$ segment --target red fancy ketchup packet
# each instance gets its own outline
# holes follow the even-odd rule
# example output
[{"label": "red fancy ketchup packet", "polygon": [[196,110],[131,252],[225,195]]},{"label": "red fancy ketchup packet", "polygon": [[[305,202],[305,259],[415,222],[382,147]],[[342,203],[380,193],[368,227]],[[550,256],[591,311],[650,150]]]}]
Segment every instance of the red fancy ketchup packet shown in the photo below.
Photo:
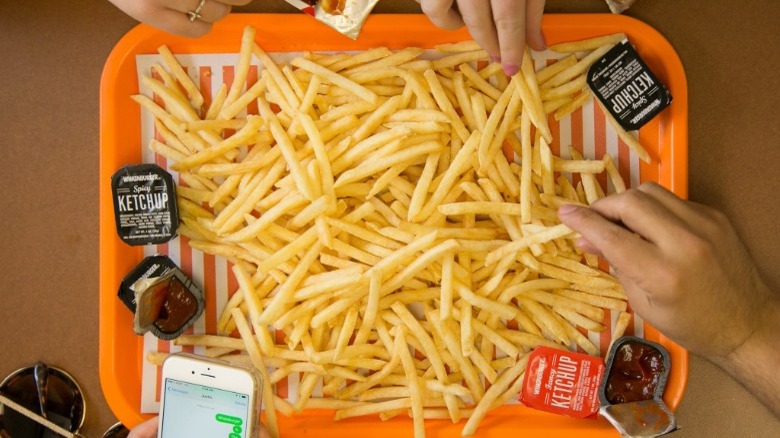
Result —
[{"label": "red fancy ketchup packet", "polygon": [[529,357],[519,400],[527,406],[536,409],[577,418],[595,418],[599,407],[599,387],[605,367],[604,359],[583,354],[546,347],[537,347]]}]

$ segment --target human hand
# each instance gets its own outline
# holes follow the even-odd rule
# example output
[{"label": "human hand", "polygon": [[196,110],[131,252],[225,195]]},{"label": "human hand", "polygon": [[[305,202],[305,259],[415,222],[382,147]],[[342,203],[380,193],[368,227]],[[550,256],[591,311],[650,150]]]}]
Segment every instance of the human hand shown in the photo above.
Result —
[{"label": "human hand", "polygon": [[[159,423],[159,417],[155,417],[134,427],[129,433],[128,438],[157,438]],[[258,427],[257,436],[259,438],[271,438],[268,432],[262,424],[258,422]]]},{"label": "human hand", "polygon": [[213,24],[228,15],[232,6],[248,4],[252,0],[205,0],[200,11],[200,18],[191,21],[188,12],[195,11],[199,4],[200,0],[109,0],[122,11],[139,21],[173,34],[194,38],[207,34],[211,29]]},{"label": "human hand", "polygon": [[128,438],[156,438],[158,433],[159,418],[157,416],[153,418],[142,423],[131,429],[128,435]]},{"label": "human hand", "polygon": [[665,335],[694,352],[715,360],[725,358],[770,324],[771,313],[767,313],[768,304],[777,301],[762,280],[750,256],[725,215],[709,207],[682,200],[657,184],[646,183],[637,188],[599,200],[589,208],[566,206],[559,209],[559,218],[582,236],[578,244],[584,250],[601,255],[617,270],[617,276],[624,286],[633,310]]},{"label": "human hand", "polygon": [[541,29],[541,24],[545,0],[416,0],[421,6],[423,11],[433,23],[439,27],[450,30],[460,28],[465,24],[475,41],[483,47],[495,62],[501,62],[505,73],[510,77],[518,72],[522,62],[526,42],[534,50],[544,50],[546,45]]}]

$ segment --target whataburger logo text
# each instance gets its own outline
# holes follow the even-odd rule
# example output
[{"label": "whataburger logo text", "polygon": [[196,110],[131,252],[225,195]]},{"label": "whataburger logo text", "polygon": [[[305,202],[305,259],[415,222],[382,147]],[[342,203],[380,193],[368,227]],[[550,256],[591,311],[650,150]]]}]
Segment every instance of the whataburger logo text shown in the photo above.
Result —
[{"label": "whataburger logo text", "polygon": [[122,176],[121,182],[124,183],[138,182],[149,181],[156,181],[161,179],[160,175],[153,173],[147,173],[149,174],[144,174],[128,175]]}]

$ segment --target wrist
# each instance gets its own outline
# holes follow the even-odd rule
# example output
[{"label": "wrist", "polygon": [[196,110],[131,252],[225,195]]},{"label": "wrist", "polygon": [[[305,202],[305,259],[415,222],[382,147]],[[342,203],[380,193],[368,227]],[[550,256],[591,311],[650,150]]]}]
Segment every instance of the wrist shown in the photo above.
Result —
[{"label": "wrist", "polygon": [[776,378],[777,372],[777,364],[780,364],[780,296],[769,293],[765,302],[760,311],[756,312],[756,328],[746,340],[726,356],[711,357],[707,358],[720,367],[752,393],[772,412],[780,419],[780,380]]},{"label": "wrist", "polygon": [[754,329],[748,337],[728,354],[722,357],[714,358],[709,359],[722,367],[733,366],[755,358],[756,353],[765,352],[769,348],[777,345],[780,336],[780,296],[774,294],[767,290],[767,294],[763,294],[766,299],[756,310],[756,314],[753,315]]}]

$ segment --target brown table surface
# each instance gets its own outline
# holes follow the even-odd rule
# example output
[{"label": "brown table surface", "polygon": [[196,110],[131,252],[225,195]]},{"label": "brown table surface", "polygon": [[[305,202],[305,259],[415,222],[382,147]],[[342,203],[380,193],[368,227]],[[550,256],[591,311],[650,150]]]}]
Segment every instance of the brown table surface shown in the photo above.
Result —
[{"label": "brown table surface", "polygon": [[[99,81],[104,62],[117,40],[137,23],[104,0],[41,0],[37,1],[0,1],[0,231],[0,377],[39,359],[64,368],[76,377],[87,395],[88,417],[84,431],[89,436],[98,436],[116,420],[103,398],[98,375],[98,182],[98,155],[98,119]],[[627,13],[650,24],[668,38],[681,57],[687,73],[690,98],[690,198],[726,211],[743,237],[770,285],[780,293],[780,220],[779,134],[776,104],[780,99],[778,28],[780,1],[741,2],[726,0],[640,0]],[[682,428],[677,437],[780,436],[780,421],[730,377],[704,359],[692,355],[688,388],[677,414]],[[547,12],[609,12],[603,0],[548,0]],[[239,8],[240,12],[296,12],[281,0],[256,0],[253,4]],[[420,12],[414,0],[382,0],[375,13]]]}]

